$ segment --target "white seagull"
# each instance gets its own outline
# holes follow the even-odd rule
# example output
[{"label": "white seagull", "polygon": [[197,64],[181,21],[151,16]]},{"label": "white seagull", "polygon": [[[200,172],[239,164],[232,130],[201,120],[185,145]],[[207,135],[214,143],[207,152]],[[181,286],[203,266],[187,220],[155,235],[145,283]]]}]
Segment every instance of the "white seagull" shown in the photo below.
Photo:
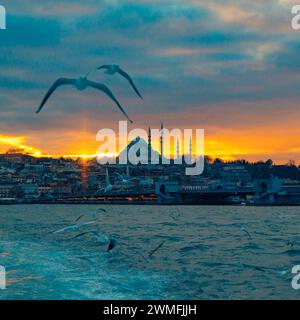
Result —
[{"label": "white seagull", "polygon": [[102,191],[105,193],[107,193],[111,191],[112,191],[113,187],[110,182],[109,179],[109,175],[107,167],[106,170],[106,186],[103,188],[98,189],[95,193],[92,194],[90,198],[94,197],[97,194]]},{"label": "white seagull", "polygon": [[105,85],[104,84],[88,80],[87,75],[85,76],[81,76],[77,79],[73,78],[60,78],[55,81],[45,96],[38,109],[35,113],[39,113],[42,109],[50,97],[57,88],[64,85],[74,85],[77,90],[82,91],[89,87],[99,90],[103,92],[115,102],[120,110],[131,123],[133,122],[122,107],[109,88]]},{"label": "white seagull", "polygon": [[118,73],[128,80],[134,90],[138,96],[142,99],[144,99],[138,90],[129,74],[120,68],[119,65],[111,64],[113,65],[103,65],[98,68],[98,70],[105,69],[107,74],[113,75],[117,73]]}]

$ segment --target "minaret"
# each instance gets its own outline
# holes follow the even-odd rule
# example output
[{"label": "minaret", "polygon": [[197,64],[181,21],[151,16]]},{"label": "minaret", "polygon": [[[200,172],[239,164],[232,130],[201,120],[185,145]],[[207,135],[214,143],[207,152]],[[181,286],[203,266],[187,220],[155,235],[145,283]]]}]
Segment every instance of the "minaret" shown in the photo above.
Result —
[{"label": "minaret", "polygon": [[161,153],[160,151],[161,155],[161,164],[163,163],[164,147],[164,126],[162,122],[161,125],[161,137],[160,141],[161,139],[160,143],[161,151],[160,149]]},{"label": "minaret", "polygon": [[151,133],[151,129],[149,126],[148,133],[148,164],[151,164],[152,146],[152,138]]}]

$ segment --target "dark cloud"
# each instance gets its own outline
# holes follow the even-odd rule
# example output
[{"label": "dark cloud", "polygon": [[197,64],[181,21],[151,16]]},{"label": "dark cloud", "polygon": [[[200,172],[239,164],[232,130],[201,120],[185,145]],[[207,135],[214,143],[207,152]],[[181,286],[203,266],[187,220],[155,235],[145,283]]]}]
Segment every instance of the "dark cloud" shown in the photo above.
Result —
[{"label": "dark cloud", "polygon": [[7,20],[7,30],[0,33],[0,41],[3,46],[14,46],[18,51],[18,47],[39,47],[44,46],[48,47],[55,44],[59,43],[60,38],[61,34],[61,26],[57,20],[51,19],[45,19],[38,17],[19,16],[13,15],[8,15]]},{"label": "dark cloud", "polygon": [[[159,121],[162,116],[167,116],[170,120],[178,114],[198,111],[205,112],[207,119],[212,118],[216,126],[230,126],[231,117],[223,117],[224,104],[229,104],[232,114],[241,114],[240,123],[251,127],[257,120],[256,113],[268,112],[271,118],[270,105],[277,113],[282,107],[278,101],[285,100],[297,101],[300,97],[297,73],[300,67],[299,56],[300,51],[299,33],[290,30],[289,7],[278,1],[224,1],[180,0],[150,1],[88,0],[83,3],[79,0],[67,1],[22,1],[2,1],[8,12],[8,29],[0,34],[0,66],[2,70],[0,85],[1,128],[9,128],[18,132],[58,127],[64,122],[70,124],[70,131],[75,121],[71,118],[78,116],[85,110],[100,123],[103,118],[114,120],[119,118],[117,112],[106,98],[90,91],[80,94],[69,88],[60,89],[51,100],[39,122],[32,112],[57,76],[75,76],[82,74],[104,63],[118,63],[130,71],[145,97],[144,102],[137,100],[124,79],[95,72],[92,77],[109,85],[130,113],[138,119],[151,115],[152,121]],[[253,113],[248,112],[250,102]],[[52,121],[59,116],[59,121]]]}]

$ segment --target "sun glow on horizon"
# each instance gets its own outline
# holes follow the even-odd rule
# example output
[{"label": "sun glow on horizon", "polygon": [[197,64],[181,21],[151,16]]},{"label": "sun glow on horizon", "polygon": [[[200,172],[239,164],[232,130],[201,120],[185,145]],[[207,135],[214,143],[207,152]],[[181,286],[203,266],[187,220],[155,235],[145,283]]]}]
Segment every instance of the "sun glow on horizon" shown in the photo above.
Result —
[{"label": "sun glow on horizon", "polygon": [[0,144],[7,145],[11,146],[11,147],[22,150],[24,153],[37,157],[41,157],[42,155],[42,151],[36,148],[23,144],[26,138],[24,137],[13,137],[2,135],[0,135]]},{"label": "sun glow on horizon", "polygon": [[[0,135],[0,153],[4,153],[8,150],[3,147],[9,147],[18,150],[23,153],[38,158],[64,158],[89,160],[95,158],[116,158],[121,150],[117,150],[117,152],[105,152],[100,154],[96,151],[99,146],[97,141],[93,141],[90,137],[86,136],[82,141],[82,136],[79,144],[69,144],[67,153],[60,150],[61,149],[66,148],[66,144],[57,146],[58,151],[57,152],[46,153],[40,149],[26,144],[26,140],[30,137],[20,136],[16,136]],[[225,161],[232,161],[240,159],[244,159],[252,161],[266,160],[270,158],[274,160],[274,163],[282,164],[287,163],[289,159],[276,160],[277,153],[280,149],[276,150],[270,146],[270,148],[262,148],[265,146],[259,145],[253,146],[247,142],[247,144],[243,143],[239,140],[228,139],[228,137],[212,137],[206,136],[205,141],[205,155],[213,159],[219,158]],[[169,148],[165,148],[164,156],[172,159],[176,158],[177,154],[174,141],[172,141]],[[152,149],[157,152],[161,151],[159,143],[153,141]],[[197,151],[195,143],[194,142],[192,152],[194,157],[200,156]],[[293,149],[293,152],[299,152],[300,149]],[[295,157],[294,161],[299,161],[299,159]],[[261,158],[264,153],[266,157]],[[180,155],[184,155],[181,151]]]},{"label": "sun glow on horizon", "polygon": [[57,155],[51,154],[45,154],[44,152],[37,148],[24,144],[26,137],[22,136],[15,136],[17,137],[12,136],[0,135],[0,145],[3,145],[11,147],[16,149],[25,154],[27,154],[37,158],[47,157],[58,158],[62,157],[67,158],[72,158],[91,159],[97,157],[106,157],[111,158],[116,157],[119,155],[117,153],[89,154],[89,153],[67,154],[55,154]]}]

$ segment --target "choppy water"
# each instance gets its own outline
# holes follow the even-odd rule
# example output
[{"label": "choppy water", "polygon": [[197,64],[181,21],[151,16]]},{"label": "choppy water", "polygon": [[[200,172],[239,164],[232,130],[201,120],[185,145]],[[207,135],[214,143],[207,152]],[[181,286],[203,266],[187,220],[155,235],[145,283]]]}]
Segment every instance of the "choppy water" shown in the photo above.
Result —
[{"label": "choppy water", "polygon": [[[94,211],[100,206],[54,205],[29,206],[0,206],[0,265],[6,266],[8,285],[7,290],[0,290],[0,299],[300,299],[300,292],[291,288],[291,270],[293,266],[300,263],[300,217],[299,208],[285,207],[259,208],[255,207],[157,206],[103,206],[108,211],[99,215],[98,220],[101,230],[117,240],[117,247],[111,252],[107,254],[105,245],[97,243],[91,234],[79,239],[69,240],[76,233],[52,234],[51,232],[71,224],[80,214]],[[167,242],[148,259],[148,253],[163,241]],[[251,237],[241,228],[245,227]],[[93,230],[93,225],[84,229]],[[288,241],[294,242],[293,246],[289,245]]]}]

